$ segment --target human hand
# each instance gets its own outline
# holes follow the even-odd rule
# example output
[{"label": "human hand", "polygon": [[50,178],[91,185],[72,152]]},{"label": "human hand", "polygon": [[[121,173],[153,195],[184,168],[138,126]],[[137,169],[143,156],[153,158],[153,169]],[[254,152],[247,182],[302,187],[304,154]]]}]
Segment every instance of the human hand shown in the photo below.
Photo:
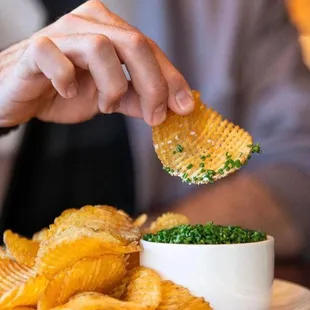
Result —
[{"label": "human hand", "polygon": [[[120,113],[130,116],[144,119],[146,123],[152,126],[157,125],[164,121],[168,107],[179,115],[185,115],[191,112],[194,106],[189,87],[184,78],[169,61],[156,44],[133,27],[107,9],[100,1],[93,0],[87,2],[30,38],[11,47],[0,54],[0,126],[5,127],[23,123],[34,117],[44,121],[63,123],[75,123],[87,120],[99,113]],[[128,82],[122,67],[123,63],[126,67],[132,80]]]}]

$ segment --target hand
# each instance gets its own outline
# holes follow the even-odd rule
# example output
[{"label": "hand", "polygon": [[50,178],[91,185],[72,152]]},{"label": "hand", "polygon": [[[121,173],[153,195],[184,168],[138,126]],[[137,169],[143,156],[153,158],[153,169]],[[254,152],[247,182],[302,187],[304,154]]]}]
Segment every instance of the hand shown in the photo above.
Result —
[{"label": "hand", "polygon": [[[146,123],[152,126],[163,122],[168,108],[181,115],[185,115],[191,112],[194,106],[189,87],[182,75],[176,70],[156,44],[136,29],[111,12],[99,1],[92,0],[86,3],[28,39],[13,46],[0,54],[0,127],[17,125],[35,117],[44,121],[63,123],[75,123],[87,120],[99,113],[120,113],[130,116],[144,119]],[[126,66],[132,81],[128,81],[123,71],[122,64]]]}]

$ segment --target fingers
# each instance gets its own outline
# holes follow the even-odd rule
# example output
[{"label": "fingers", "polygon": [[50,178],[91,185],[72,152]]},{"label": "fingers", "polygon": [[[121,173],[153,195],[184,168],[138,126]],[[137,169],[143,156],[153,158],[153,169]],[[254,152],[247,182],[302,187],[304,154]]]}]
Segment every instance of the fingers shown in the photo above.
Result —
[{"label": "fingers", "polygon": [[136,31],[131,31],[118,27],[91,22],[74,15],[68,15],[62,22],[62,28],[64,28],[69,32],[77,32],[99,34],[103,34],[109,38],[113,44],[117,54],[120,59],[126,66],[130,75],[132,83],[138,95],[144,119],[149,125],[157,125],[164,121],[166,116],[168,95],[168,86],[160,67],[147,40],[143,35]]},{"label": "fingers", "polygon": [[[61,96],[65,98],[74,98],[77,94],[77,88],[75,78],[75,69],[72,63],[59,49],[51,40],[45,37],[37,38],[32,41],[25,50],[20,60],[15,68],[15,75],[19,80],[19,84],[26,84],[36,78],[42,72],[51,82],[54,87]],[[23,89],[23,85],[19,85],[19,89]],[[38,86],[38,91],[40,90]]]},{"label": "fingers", "polygon": [[166,56],[160,49],[153,41],[149,40],[151,46],[155,56],[160,66],[162,72],[168,85],[169,89],[168,103],[168,107],[176,113],[180,115],[188,115],[193,111],[194,107],[194,100],[191,89],[186,81],[179,71],[171,64]]},{"label": "fingers", "polygon": [[119,101],[126,92],[128,87],[128,83],[119,59],[112,43],[106,36],[99,34],[77,34],[64,37],[56,37],[52,39],[61,51],[72,61],[75,66],[85,70],[89,70],[99,93],[99,98],[98,102],[99,110],[103,113],[112,113],[118,110],[119,106]]},{"label": "fingers", "polygon": [[[115,15],[103,6],[100,1],[88,1],[70,14],[60,19],[53,25],[45,30],[46,34],[52,36],[56,34],[68,34],[72,41],[77,40],[77,45],[68,43],[70,39],[64,44],[54,41],[73,63],[79,67],[89,69],[99,92],[99,107],[102,112],[107,113],[126,110],[128,115],[135,115],[140,113],[146,122],[152,126],[162,123],[165,119],[168,107],[178,114],[183,115],[189,114],[194,109],[194,104],[190,89],[184,78],[169,61],[162,51],[156,45],[137,30]],[[128,86],[121,71],[120,63],[124,63],[130,75],[132,86],[131,91],[126,92]],[[94,40],[84,45],[82,41],[87,42],[90,32]],[[85,36],[80,35],[81,39],[73,38],[72,33],[79,33]],[[120,97],[122,99],[118,107]],[[137,100],[139,105],[137,110]]]},{"label": "fingers", "polygon": [[[194,108],[194,104],[191,90],[184,78],[170,62],[166,56],[152,40],[148,39],[148,43],[151,45],[152,51],[167,83],[169,89],[168,104],[169,108],[180,115],[188,115]],[[128,24],[122,19],[109,10],[98,0],[93,0],[79,7],[75,10],[72,13],[77,15],[86,19],[90,18],[100,23],[116,25],[133,33],[140,34],[135,28]]]}]

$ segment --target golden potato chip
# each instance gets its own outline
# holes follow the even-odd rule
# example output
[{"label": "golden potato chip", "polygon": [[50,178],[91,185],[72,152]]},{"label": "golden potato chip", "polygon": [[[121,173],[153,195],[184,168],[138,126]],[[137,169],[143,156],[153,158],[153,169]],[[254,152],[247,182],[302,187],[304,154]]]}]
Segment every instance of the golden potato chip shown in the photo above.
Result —
[{"label": "golden potato chip", "polygon": [[105,255],[94,258],[86,258],[79,261],[67,269],[63,270],[59,273],[51,280],[38,304],[38,310],[47,310],[67,302],[69,298],[78,292],[90,291],[106,293],[112,290],[126,275],[126,262],[123,255]]},{"label": "golden potato chip", "polygon": [[170,281],[162,281],[162,300],[157,309],[160,310],[212,310],[209,303],[205,302],[203,298],[199,298],[195,297],[190,294],[189,290],[181,286],[177,285]]},{"label": "golden potato chip", "polygon": [[103,295],[98,293],[90,292],[84,292],[86,293],[81,293],[71,298],[67,304],[52,309],[55,310],[113,310],[148,310],[148,308],[142,306],[134,303],[121,301],[108,296]]},{"label": "golden potato chip", "polygon": [[21,265],[15,261],[9,258],[2,258],[0,261],[0,296],[16,288],[21,286],[27,282],[31,278],[35,277],[36,273],[34,269]]},{"label": "golden potato chip", "polygon": [[12,232],[11,230],[4,231],[4,242],[6,246],[6,251],[8,254],[10,256],[19,263],[25,265],[29,267],[34,267],[35,263],[36,256],[39,248],[39,242],[27,239],[17,234]]},{"label": "golden potato chip", "polygon": [[193,91],[195,102],[195,109],[189,116],[180,116],[169,110],[167,118],[163,124],[153,127],[153,141],[156,153],[162,164],[165,170],[173,176],[181,177],[183,181],[189,183],[202,184],[211,183],[239,169],[247,160],[251,152],[252,138],[246,131],[222,118],[222,116],[212,109],[205,106],[201,101],[199,92]]},{"label": "golden potato chip", "polygon": [[1,295],[0,300],[0,309],[10,309],[19,306],[36,306],[37,302],[44,291],[48,282],[44,276],[38,276],[36,277],[28,278],[25,283],[15,287]]},{"label": "golden potato chip", "polygon": [[77,228],[73,226],[54,235],[40,244],[35,266],[38,274],[43,274],[50,278],[60,271],[71,266],[82,258],[89,257],[96,257],[106,253],[123,254],[140,251],[140,247],[138,243],[134,242],[127,245],[122,245],[121,241],[115,238],[106,232],[97,232],[92,229],[86,228]]},{"label": "golden potato chip", "polygon": [[131,273],[129,278],[129,282],[128,286],[124,300],[132,302],[143,305],[149,309],[156,309],[161,302],[162,294],[162,288],[161,279],[158,274],[154,271],[148,268],[142,267],[136,267]]},{"label": "golden potato chip", "polygon": [[43,228],[43,229],[37,232],[32,236],[32,240],[34,241],[41,242],[47,238],[48,234],[48,228]]},{"label": "golden potato chip", "polygon": [[109,296],[117,299],[122,300],[124,299],[129,282],[129,277],[127,274],[127,276],[123,278],[119,284],[108,293]]},{"label": "golden potato chip", "polygon": [[21,306],[20,307],[16,307],[11,310],[36,310],[36,308],[33,308]]},{"label": "golden potato chip", "polygon": [[127,270],[131,271],[133,269],[139,266],[140,266],[140,252],[136,252],[128,254],[128,259]]},{"label": "golden potato chip", "polygon": [[133,225],[137,227],[141,227],[146,223],[148,218],[147,214],[141,214],[139,217],[134,220]]},{"label": "golden potato chip", "polygon": [[0,258],[7,258],[8,256],[4,247],[2,246],[0,246]]},{"label": "golden potato chip", "polygon": [[147,232],[152,233],[156,233],[164,229],[169,229],[180,225],[189,224],[189,219],[185,216],[181,214],[173,213],[169,212],[164,214],[159,217],[153,222],[151,224],[149,229],[147,229]]},{"label": "golden potato chip", "polygon": [[139,240],[141,236],[140,230],[134,226],[130,217],[110,206],[85,206],[78,210],[70,209],[62,213],[62,215],[55,220],[54,224],[50,225],[49,234],[50,236],[71,226],[82,227],[87,227],[99,231],[106,231],[113,235],[116,238],[118,238],[126,243]]}]

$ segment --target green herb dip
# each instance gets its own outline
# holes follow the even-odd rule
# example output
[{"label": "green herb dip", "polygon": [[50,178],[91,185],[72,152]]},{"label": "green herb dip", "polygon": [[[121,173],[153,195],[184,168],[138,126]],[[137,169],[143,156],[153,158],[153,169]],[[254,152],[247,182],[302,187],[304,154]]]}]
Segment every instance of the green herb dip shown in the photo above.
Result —
[{"label": "green herb dip", "polygon": [[258,242],[268,239],[266,233],[245,229],[239,227],[215,225],[212,221],[204,225],[182,225],[166,230],[162,230],[155,234],[146,234],[143,236],[143,240],[151,242],[162,243],[185,244],[234,244]]}]

